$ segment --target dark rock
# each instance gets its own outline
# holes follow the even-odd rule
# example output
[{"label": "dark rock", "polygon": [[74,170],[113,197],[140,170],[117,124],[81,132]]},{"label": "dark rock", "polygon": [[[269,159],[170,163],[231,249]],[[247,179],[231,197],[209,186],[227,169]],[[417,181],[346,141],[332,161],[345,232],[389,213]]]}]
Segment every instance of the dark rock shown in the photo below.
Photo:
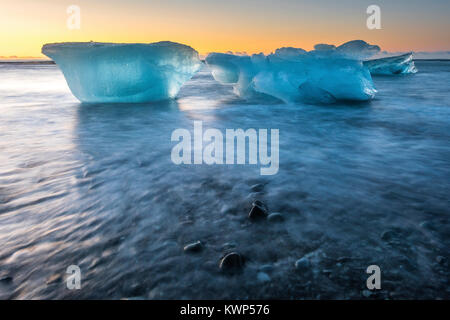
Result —
[{"label": "dark rock", "polygon": [[254,202],[253,200],[252,206],[258,206],[266,210],[267,212],[268,210],[268,209],[267,205],[263,203],[263,202],[259,200],[255,200]]},{"label": "dark rock", "polygon": [[386,231],[382,233],[381,238],[384,241],[390,243],[396,243],[403,242],[408,237],[408,233],[406,231],[399,228],[393,228],[391,229]]},{"label": "dark rock", "polygon": [[310,262],[308,258],[304,257],[301,258],[295,262],[295,266],[296,270],[303,272],[308,271],[310,268]]},{"label": "dark rock", "polygon": [[198,252],[202,250],[203,246],[204,245],[200,242],[202,241],[196,241],[196,242],[188,244],[184,247],[184,252]]},{"label": "dark rock", "polygon": [[253,192],[262,192],[264,189],[264,184],[256,184],[254,185],[253,185],[250,187]]},{"label": "dark rock", "polygon": [[384,242],[385,241],[389,242],[390,241],[395,237],[395,233],[392,231],[386,231],[382,233],[381,238]]},{"label": "dark rock", "polygon": [[363,289],[362,294],[364,297],[369,298],[372,294],[372,292],[368,290],[364,290]]},{"label": "dark rock", "polygon": [[232,214],[236,211],[238,211],[233,206],[227,205],[223,205],[220,211],[221,214]]},{"label": "dark rock", "polygon": [[13,279],[12,277],[6,274],[2,274],[1,276],[0,274],[0,282],[3,283],[11,283]]},{"label": "dark rock", "polygon": [[228,242],[224,244],[223,244],[222,248],[225,250],[228,250],[236,247],[237,246],[236,243],[232,242]]},{"label": "dark rock", "polygon": [[270,264],[265,264],[259,267],[259,271],[266,273],[269,273],[273,271],[274,267]]},{"label": "dark rock", "polygon": [[280,222],[284,221],[284,218],[282,214],[277,212],[273,213],[272,213],[268,215],[267,219],[272,222]]},{"label": "dark rock", "polygon": [[267,273],[263,272],[258,272],[257,275],[257,280],[259,283],[263,283],[270,282],[271,280],[270,276]]},{"label": "dark rock", "polygon": [[242,256],[238,253],[236,252],[232,252],[227,254],[222,258],[220,262],[219,267],[222,271],[234,271],[238,270],[242,268],[244,264],[244,260]]},{"label": "dark rock", "polygon": [[268,214],[267,211],[267,210],[260,206],[256,205],[254,205],[250,211],[248,217],[252,220],[258,220],[266,218]]}]

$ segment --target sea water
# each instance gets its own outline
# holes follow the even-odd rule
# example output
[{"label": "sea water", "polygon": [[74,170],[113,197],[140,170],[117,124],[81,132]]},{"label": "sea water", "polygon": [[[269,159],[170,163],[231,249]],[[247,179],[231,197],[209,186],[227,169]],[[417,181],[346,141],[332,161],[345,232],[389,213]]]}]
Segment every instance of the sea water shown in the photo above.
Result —
[{"label": "sea water", "polygon": [[[416,61],[419,72],[414,75],[373,77],[379,93],[372,102],[325,105],[291,104],[251,104],[236,97],[229,86],[216,83],[206,66],[182,88],[176,100],[147,104],[80,104],[71,94],[61,73],[55,65],[0,64],[0,298],[142,298],[146,299],[167,298],[232,298],[340,299],[361,298],[449,298],[450,205],[450,61]],[[171,160],[171,133],[178,128],[192,130],[194,121],[201,121],[204,127],[218,129],[279,129],[279,169],[276,175],[262,176],[258,165],[176,165]],[[249,221],[247,216],[254,199],[264,202],[271,212],[280,212],[284,222]],[[229,251],[239,252],[246,260],[241,272],[226,275],[219,270],[220,258]],[[377,264],[381,271],[381,290],[368,291],[366,268]],[[66,287],[67,267],[77,265],[81,269],[80,289],[70,290]],[[199,240],[204,245],[200,252],[184,253],[183,246]],[[294,262],[303,257],[309,261],[306,269],[296,270]]]}]

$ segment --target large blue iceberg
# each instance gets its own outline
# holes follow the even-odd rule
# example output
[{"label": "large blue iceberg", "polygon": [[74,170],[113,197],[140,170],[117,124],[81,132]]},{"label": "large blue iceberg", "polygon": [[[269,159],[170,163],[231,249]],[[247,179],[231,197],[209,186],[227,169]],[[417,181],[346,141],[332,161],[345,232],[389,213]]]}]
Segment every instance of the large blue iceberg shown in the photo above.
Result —
[{"label": "large blue iceberg", "polygon": [[330,45],[322,44],[316,45],[314,50],[308,52],[302,49],[286,47],[278,49],[273,53],[268,55],[260,54],[249,56],[243,56],[219,53],[211,53],[206,58],[207,65],[211,68],[214,77],[218,82],[233,84],[235,93],[246,99],[265,98],[271,97],[286,102],[332,103],[338,100],[348,100],[363,101],[372,99],[376,92],[369,70],[362,62],[381,50],[378,46],[370,45],[361,40],[354,40],[337,47]]},{"label": "large blue iceberg", "polygon": [[175,97],[183,84],[193,76],[199,69],[201,65],[197,51],[186,45],[170,42],[160,42],[148,44],[122,44],[90,42],[86,43],[63,43],[47,44],[43,46],[42,53],[54,60],[61,69],[72,92],[80,101],[89,103],[106,102],[145,102],[163,100]]},{"label": "large blue iceberg", "polygon": [[369,70],[372,75],[387,75],[404,74],[408,74],[417,73],[417,69],[415,66],[413,59],[413,53],[408,53],[403,55],[383,58],[366,61],[365,60],[364,64]]},{"label": "large blue iceberg", "polygon": [[371,75],[401,74],[417,72],[411,53],[398,56],[371,60],[366,60],[381,51],[377,45],[371,45],[361,40],[354,40],[337,47],[333,45],[323,44],[316,45],[313,50],[309,52],[299,48],[283,47],[268,55],[256,54],[251,56],[216,53],[209,54],[206,58],[206,63],[212,70],[212,74],[217,81],[224,83],[232,84],[236,94],[245,99],[272,98],[286,102],[299,102],[330,103],[340,100],[349,100],[362,101],[372,99],[377,92],[372,81]]}]

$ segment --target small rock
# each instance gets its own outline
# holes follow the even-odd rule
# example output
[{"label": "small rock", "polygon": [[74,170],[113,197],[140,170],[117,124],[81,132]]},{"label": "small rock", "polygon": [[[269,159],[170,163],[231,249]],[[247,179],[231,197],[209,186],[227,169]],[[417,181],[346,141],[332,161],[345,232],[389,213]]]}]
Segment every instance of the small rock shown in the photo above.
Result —
[{"label": "small rock", "polygon": [[254,202],[253,200],[252,206],[258,206],[266,210],[267,212],[268,210],[268,208],[266,204],[259,200],[255,200]]},{"label": "small rock", "polygon": [[342,256],[340,257],[336,260],[339,263],[345,263],[351,261],[351,258],[350,257]]},{"label": "small rock", "polygon": [[262,272],[258,272],[257,277],[257,281],[261,283],[270,282],[271,280],[270,276],[266,273]]},{"label": "small rock", "polygon": [[261,271],[265,273],[271,273],[269,272],[273,271],[273,266],[270,264],[265,264],[259,267],[259,271]]},{"label": "small rock", "polygon": [[332,274],[333,272],[333,270],[331,269],[323,269],[322,272],[323,274],[328,275]]},{"label": "small rock", "polygon": [[13,279],[12,277],[6,274],[2,274],[4,275],[0,275],[0,282],[5,283],[11,283]]},{"label": "small rock", "polygon": [[202,241],[196,241],[196,242],[188,244],[184,247],[184,252],[198,252],[202,250],[203,246],[204,245],[200,242]]},{"label": "small rock", "polygon": [[46,284],[48,285],[57,283],[61,281],[62,280],[62,276],[59,274],[55,274],[51,276],[47,279]]},{"label": "small rock", "polygon": [[194,224],[194,221],[190,219],[187,219],[180,221],[180,225],[184,226],[188,226]]},{"label": "small rock", "polygon": [[422,221],[424,222],[420,223],[420,227],[433,231],[437,230],[436,229],[433,223],[429,221]]},{"label": "small rock", "polygon": [[254,205],[250,211],[248,217],[252,220],[258,220],[263,219],[267,217],[267,211],[263,207],[256,205]]},{"label": "small rock", "polygon": [[242,268],[244,264],[244,260],[242,256],[238,253],[236,252],[232,252],[227,254],[222,258],[220,262],[219,267],[222,271],[229,271],[238,270]]},{"label": "small rock", "polygon": [[137,300],[146,300],[146,298],[142,296],[137,296],[135,297],[129,297],[121,299],[122,300],[134,301]]},{"label": "small rock", "polygon": [[284,218],[282,214],[277,212],[273,213],[272,213],[268,215],[267,219],[272,222],[280,222],[284,221]]},{"label": "small rock", "polygon": [[223,243],[222,249],[227,250],[234,248],[237,246],[236,243],[232,242],[228,242],[224,244]]},{"label": "small rock", "polygon": [[220,211],[221,214],[233,214],[236,210],[233,206],[227,205],[223,205]]},{"label": "small rock", "polygon": [[253,192],[262,192],[264,189],[264,184],[256,184],[254,185],[253,185],[250,187]]},{"label": "small rock", "polygon": [[301,258],[295,262],[295,268],[299,271],[304,272],[309,270],[310,268],[310,262],[308,258],[304,257]]}]

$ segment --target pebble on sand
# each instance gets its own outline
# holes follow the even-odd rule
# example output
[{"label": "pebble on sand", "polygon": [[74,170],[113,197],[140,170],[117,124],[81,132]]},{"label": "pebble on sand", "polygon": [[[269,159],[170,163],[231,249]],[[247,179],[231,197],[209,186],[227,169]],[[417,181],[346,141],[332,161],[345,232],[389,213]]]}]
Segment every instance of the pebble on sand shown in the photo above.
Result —
[{"label": "pebble on sand", "polygon": [[268,211],[268,208],[266,204],[259,200],[255,200],[254,202],[253,200],[252,206],[258,206],[262,208],[267,211]]},{"label": "pebble on sand", "polygon": [[48,278],[46,282],[47,285],[49,285],[57,283],[61,281],[62,281],[62,276],[59,274],[54,274]]},{"label": "pebble on sand", "polygon": [[238,253],[236,252],[232,252],[227,254],[221,259],[219,266],[220,269],[224,271],[231,271],[238,270],[242,268],[244,264],[244,260],[242,256]]},{"label": "pebble on sand", "polygon": [[284,221],[284,218],[282,214],[277,212],[269,214],[267,218],[269,220],[267,221],[276,222],[280,222]]},{"label": "pebble on sand", "polygon": [[270,282],[271,280],[270,276],[267,273],[263,272],[258,272],[257,275],[257,281],[261,283]]},{"label": "pebble on sand", "polygon": [[202,250],[203,246],[202,242],[200,241],[196,241],[196,242],[188,244],[185,246],[184,247],[184,252],[198,252]]},{"label": "pebble on sand", "polygon": [[308,258],[304,257],[301,258],[295,262],[295,266],[296,270],[304,272],[309,270],[310,266],[310,262]]},{"label": "pebble on sand", "polygon": [[10,276],[6,274],[0,274],[0,282],[4,283],[8,283],[12,282],[13,278]]},{"label": "pebble on sand", "polygon": [[250,211],[248,217],[252,220],[258,220],[266,218],[268,214],[266,209],[258,205],[254,205]]},{"label": "pebble on sand", "polygon": [[372,292],[368,290],[364,290],[363,289],[362,294],[364,297],[369,298],[372,294]]}]

